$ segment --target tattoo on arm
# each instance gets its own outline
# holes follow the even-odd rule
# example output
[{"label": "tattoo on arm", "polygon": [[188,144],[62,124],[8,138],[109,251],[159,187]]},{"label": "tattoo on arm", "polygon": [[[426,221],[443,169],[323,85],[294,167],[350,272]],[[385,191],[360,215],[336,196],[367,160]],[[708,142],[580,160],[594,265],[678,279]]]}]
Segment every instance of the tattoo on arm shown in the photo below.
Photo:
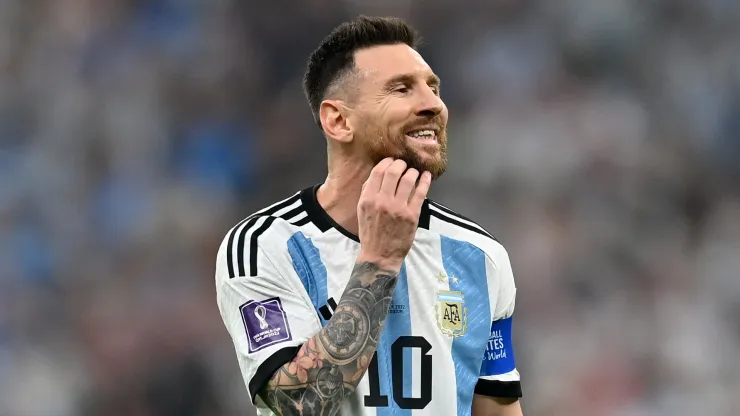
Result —
[{"label": "tattoo on arm", "polygon": [[354,268],[352,274],[333,316],[324,328],[301,347],[295,358],[277,370],[260,394],[263,401],[276,413],[282,415],[335,415],[339,410],[345,398],[353,392],[367,369],[374,354],[388,314],[388,310],[399,273],[381,269],[376,263],[357,263]]}]

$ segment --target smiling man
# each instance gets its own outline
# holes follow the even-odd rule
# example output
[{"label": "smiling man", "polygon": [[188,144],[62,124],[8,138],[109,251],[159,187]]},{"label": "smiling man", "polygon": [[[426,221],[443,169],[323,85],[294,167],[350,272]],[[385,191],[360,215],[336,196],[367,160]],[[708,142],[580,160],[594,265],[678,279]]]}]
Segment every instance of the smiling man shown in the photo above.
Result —
[{"label": "smiling man", "polygon": [[521,388],[512,345],[511,332],[516,290],[507,252],[496,239],[476,223],[425,197],[430,186],[446,169],[448,111],[440,96],[440,80],[417,51],[418,39],[413,29],[400,19],[362,17],[338,26],[310,56],[303,84],[312,112],[328,143],[328,175],[325,182],[303,190],[244,219],[227,233],[219,250],[216,268],[217,301],[224,323],[231,336],[250,398],[262,414],[299,415],[487,415],[520,416]]}]

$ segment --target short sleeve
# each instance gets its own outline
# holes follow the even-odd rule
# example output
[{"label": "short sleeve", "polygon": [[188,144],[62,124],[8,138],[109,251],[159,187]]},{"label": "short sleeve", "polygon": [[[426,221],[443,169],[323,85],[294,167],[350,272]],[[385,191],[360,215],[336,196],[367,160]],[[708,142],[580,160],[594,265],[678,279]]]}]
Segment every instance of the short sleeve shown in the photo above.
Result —
[{"label": "short sleeve", "polygon": [[513,274],[508,254],[502,245],[499,249],[492,253],[487,260],[486,269],[489,285],[489,295],[493,309],[490,335],[485,349],[481,367],[479,380],[475,389],[475,393],[493,397],[521,397],[522,393],[519,373],[516,367],[516,363],[512,336],[513,316],[515,306],[516,290]]},{"label": "short sleeve", "polygon": [[[268,254],[260,247],[256,252],[259,263],[256,275],[232,276],[230,270],[239,270],[230,266],[229,245],[225,239],[217,255],[216,270],[216,290],[218,307],[225,326],[232,339],[243,378],[253,404],[257,395],[276,370],[294,357],[302,344],[321,329],[318,318],[303,288],[290,281],[294,277],[286,274],[287,268],[276,265]],[[282,256],[271,256],[278,259]]]}]

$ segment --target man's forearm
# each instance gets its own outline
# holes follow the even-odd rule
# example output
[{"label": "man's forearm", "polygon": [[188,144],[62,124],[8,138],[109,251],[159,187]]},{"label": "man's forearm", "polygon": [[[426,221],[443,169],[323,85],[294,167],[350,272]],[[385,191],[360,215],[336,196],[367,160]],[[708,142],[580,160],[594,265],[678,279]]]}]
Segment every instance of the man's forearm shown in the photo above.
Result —
[{"label": "man's forearm", "polygon": [[259,395],[263,401],[275,412],[281,415],[335,415],[345,398],[353,392],[367,369],[374,354],[388,314],[388,310],[398,277],[398,272],[383,269],[375,262],[358,262],[353,269],[352,274],[333,316],[325,327],[301,347],[295,358],[277,370]]}]

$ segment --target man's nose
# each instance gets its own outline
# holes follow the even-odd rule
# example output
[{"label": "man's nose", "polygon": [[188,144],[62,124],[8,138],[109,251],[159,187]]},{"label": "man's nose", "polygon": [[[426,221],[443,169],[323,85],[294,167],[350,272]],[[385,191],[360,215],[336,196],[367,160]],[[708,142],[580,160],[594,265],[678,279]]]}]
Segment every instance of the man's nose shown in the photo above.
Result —
[{"label": "man's nose", "polygon": [[434,91],[431,87],[426,86],[426,87],[422,89],[416,111],[415,110],[416,115],[420,116],[433,117],[438,115],[444,110],[444,104],[440,97]]}]

